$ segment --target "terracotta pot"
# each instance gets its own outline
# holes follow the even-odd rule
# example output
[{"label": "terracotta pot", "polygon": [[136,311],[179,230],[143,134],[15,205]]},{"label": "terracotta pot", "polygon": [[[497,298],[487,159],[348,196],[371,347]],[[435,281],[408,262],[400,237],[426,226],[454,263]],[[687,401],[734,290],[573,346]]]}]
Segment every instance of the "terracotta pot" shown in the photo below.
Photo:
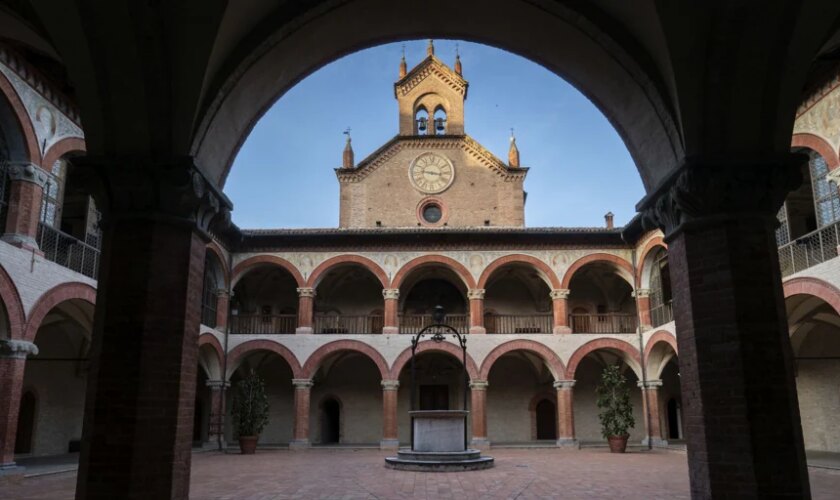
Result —
[{"label": "terracotta pot", "polygon": [[611,454],[612,453],[625,453],[629,436],[609,436],[608,441]]},{"label": "terracotta pot", "polygon": [[240,436],[239,439],[240,450],[242,455],[249,454],[253,454],[255,453],[259,436]]}]

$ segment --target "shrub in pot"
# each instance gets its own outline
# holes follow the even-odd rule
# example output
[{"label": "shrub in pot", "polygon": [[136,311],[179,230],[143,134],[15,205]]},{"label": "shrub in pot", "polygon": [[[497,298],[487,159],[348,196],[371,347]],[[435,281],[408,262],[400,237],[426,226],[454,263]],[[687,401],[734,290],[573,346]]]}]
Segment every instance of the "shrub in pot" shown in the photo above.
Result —
[{"label": "shrub in pot", "polygon": [[600,385],[596,388],[597,400],[597,405],[600,411],[599,416],[603,435],[608,441],[612,453],[621,453],[625,452],[630,429],[635,426],[633,411],[626,379],[617,365],[612,365],[605,368],[602,373]]},{"label": "shrub in pot", "polygon": [[237,433],[242,454],[251,454],[255,453],[257,443],[259,435],[268,422],[269,404],[263,380],[252,370],[247,376],[236,384],[236,389],[234,393],[232,407],[232,414],[234,421],[234,427]]}]

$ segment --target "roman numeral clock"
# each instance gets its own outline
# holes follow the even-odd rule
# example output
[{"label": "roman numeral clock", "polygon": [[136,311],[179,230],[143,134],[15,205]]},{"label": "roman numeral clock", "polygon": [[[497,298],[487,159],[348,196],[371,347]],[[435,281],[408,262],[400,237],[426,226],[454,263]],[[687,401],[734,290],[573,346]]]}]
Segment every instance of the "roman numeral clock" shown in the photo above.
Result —
[{"label": "roman numeral clock", "polygon": [[409,177],[412,184],[418,190],[427,194],[434,194],[442,192],[448,188],[454,180],[454,168],[450,160],[445,157],[434,153],[428,152],[422,154],[412,161],[409,167]]}]

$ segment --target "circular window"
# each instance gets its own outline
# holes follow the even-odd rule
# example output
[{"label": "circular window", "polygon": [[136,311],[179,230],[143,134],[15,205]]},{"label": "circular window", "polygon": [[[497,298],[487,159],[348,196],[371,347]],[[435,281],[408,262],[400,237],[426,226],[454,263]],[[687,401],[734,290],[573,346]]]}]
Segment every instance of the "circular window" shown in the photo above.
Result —
[{"label": "circular window", "polygon": [[442,211],[440,206],[436,204],[429,204],[422,208],[422,216],[425,221],[429,223],[434,224],[440,221],[442,217]]}]

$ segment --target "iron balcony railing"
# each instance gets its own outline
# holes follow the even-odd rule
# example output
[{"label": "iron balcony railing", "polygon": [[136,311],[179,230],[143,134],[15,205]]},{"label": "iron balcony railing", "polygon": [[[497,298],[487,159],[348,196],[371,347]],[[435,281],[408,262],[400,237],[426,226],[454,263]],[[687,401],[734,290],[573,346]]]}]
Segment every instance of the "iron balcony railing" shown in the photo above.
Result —
[{"label": "iron balcony railing", "polygon": [[247,314],[233,316],[231,320],[230,333],[235,334],[291,334],[295,333],[298,318],[296,314]]},{"label": "iron balcony railing", "polygon": [[605,314],[569,314],[569,322],[573,333],[635,333],[637,326],[637,318],[635,314],[612,313]]},{"label": "iron balcony railing", "polygon": [[44,257],[49,260],[93,279],[97,279],[98,275],[100,256],[100,250],[85,243],[70,235],[43,223],[39,223],[37,235],[37,243],[40,250],[44,253]]},{"label": "iron balcony railing", "polygon": [[313,329],[314,333],[321,334],[371,334],[382,333],[384,322],[384,316],[380,315],[315,315]]},{"label": "iron balcony railing", "polygon": [[[404,334],[416,334],[425,327],[434,323],[431,314],[405,314],[399,316],[399,333]],[[453,327],[460,333],[465,334],[469,332],[469,316],[466,314],[448,314],[445,318],[444,323]]]},{"label": "iron balcony railing", "polygon": [[652,326],[657,327],[670,322],[673,321],[672,301],[667,302],[651,308],[650,312],[651,314],[651,320]]},{"label": "iron balcony railing", "polygon": [[782,276],[785,277],[829,260],[838,256],[838,235],[840,222],[823,227],[800,237],[789,243],[779,247],[778,251]]},{"label": "iron balcony railing", "polygon": [[513,315],[504,315],[496,314],[484,316],[484,325],[487,333],[506,334],[524,334],[528,333],[541,334],[553,333],[553,314],[547,314]]}]

